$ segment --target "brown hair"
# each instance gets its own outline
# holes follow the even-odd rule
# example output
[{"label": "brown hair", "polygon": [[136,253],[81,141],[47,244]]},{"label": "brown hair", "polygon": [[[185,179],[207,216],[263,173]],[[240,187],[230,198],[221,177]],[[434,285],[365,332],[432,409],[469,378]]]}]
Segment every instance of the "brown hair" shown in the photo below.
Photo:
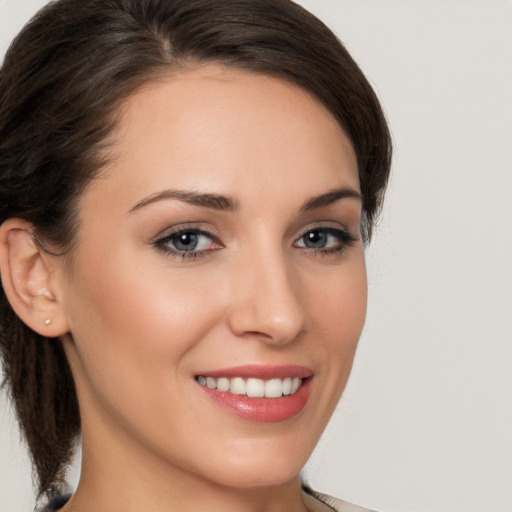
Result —
[{"label": "brown hair", "polygon": [[[115,124],[115,114],[121,102],[143,85],[174,69],[195,63],[213,62],[275,76],[298,85],[312,93],[333,114],[352,141],[357,157],[363,204],[363,235],[368,241],[383,197],[390,169],[391,147],[389,131],[380,105],[369,83],[344,47],[324,24],[291,0],[57,0],[41,10],[12,43],[0,72],[0,223],[11,217],[21,217],[33,223],[39,239],[69,252],[76,232],[76,199],[106,163],[102,149]],[[9,386],[21,429],[29,447],[37,479],[39,495],[58,492],[80,428],[79,411],[72,376],[60,343],[37,334],[22,323],[13,311],[2,289],[0,296],[0,343],[5,381]]]}]

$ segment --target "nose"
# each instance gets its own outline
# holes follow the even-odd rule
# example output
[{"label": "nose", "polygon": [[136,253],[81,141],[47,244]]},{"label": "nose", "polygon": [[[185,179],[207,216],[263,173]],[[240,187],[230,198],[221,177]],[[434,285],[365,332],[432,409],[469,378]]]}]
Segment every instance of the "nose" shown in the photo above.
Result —
[{"label": "nose", "polygon": [[291,271],[290,266],[283,255],[277,256],[273,255],[266,258],[253,258],[245,264],[240,266],[233,281],[232,290],[232,301],[228,320],[232,332],[238,336],[259,339],[269,344],[277,346],[292,342],[298,338],[305,328],[305,309],[301,297],[300,283],[297,276]]}]

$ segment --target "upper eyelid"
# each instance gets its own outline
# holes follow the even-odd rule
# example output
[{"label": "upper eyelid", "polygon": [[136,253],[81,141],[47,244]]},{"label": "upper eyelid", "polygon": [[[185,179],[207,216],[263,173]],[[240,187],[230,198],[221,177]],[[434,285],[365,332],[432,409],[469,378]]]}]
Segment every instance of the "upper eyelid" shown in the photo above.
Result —
[{"label": "upper eyelid", "polygon": [[344,226],[337,224],[338,225],[333,225],[326,223],[318,223],[320,224],[315,224],[301,230],[300,235],[301,236],[313,230],[327,230],[344,231],[348,231],[348,229]]},{"label": "upper eyelid", "polygon": [[348,229],[341,227],[321,226],[313,227],[303,231],[301,233],[296,239],[297,240],[301,239],[311,231],[322,231],[333,235],[337,233],[342,234],[353,236]]},{"label": "upper eyelid", "polygon": [[[224,245],[223,237],[213,228],[201,221],[197,222],[184,222],[169,226],[159,231],[150,241],[150,243],[156,243],[161,240],[183,231],[192,231],[209,236],[213,240]],[[359,238],[359,232],[355,233],[345,225],[336,220],[320,220],[309,223],[299,230],[294,230],[295,234],[291,238],[293,243],[299,240],[310,231],[317,229],[331,230],[349,234],[357,239]]]},{"label": "upper eyelid", "polygon": [[[330,232],[328,233],[338,238],[342,248],[343,247],[350,246],[357,243],[361,238],[360,233],[354,234],[352,231],[345,227],[335,226],[337,227],[329,226],[325,225],[315,226],[311,227],[302,232],[300,236],[294,239],[293,245],[297,244],[308,232],[316,230]],[[308,248],[308,249],[322,252],[325,251],[329,251],[329,249],[316,249]]]},{"label": "upper eyelid", "polygon": [[[155,241],[153,245],[160,248],[165,248],[166,252],[171,253],[187,255],[191,256],[192,254],[198,255],[202,254],[203,255],[210,252],[214,250],[218,250],[220,247],[212,248],[213,247],[202,249],[195,249],[187,251],[182,250],[172,247],[172,237],[181,231],[187,231],[185,230],[178,230],[160,238]],[[218,239],[206,232],[197,231],[196,235],[197,234],[204,236],[208,239],[207,244],[215,245],[224,246]]]},{"label": "upper eyelid", "polygon": [[175,257],[179,257],[184,261],[198,258],[199,257],[207,256],[211,251],[218,250],[218,248],[214,249],[196,249],[188,251],[175,248],[172,247],[172,237],[182,232],[195,232],[195,234],[206,236],[211,241],[208,243],[217,244],[223,246],[219,239],[212,234],[202,229],[190,227],[179,227],[169,231],[168,233],[158,237],[151,242],[151,245],[169,256]]},{"label": "upper eyelid", "polygon": [[352,234],[352,231],[346,226],[338,222],[334,221],[317,221],[300,230],[298,234],[295,239],[298,240],[309,232],[313,230],[330,230]]},{"label": "upper eyelid", "polygon": [[151,242],[154,243],[178,233],[186,231],[192,231],[209,236],[214,240],[219,240],[218,235],[211,230],[207,228],[198,225],[198,223],[194,223],[188,224],[184,223],[168,227],[162,230],[152,238]]}]

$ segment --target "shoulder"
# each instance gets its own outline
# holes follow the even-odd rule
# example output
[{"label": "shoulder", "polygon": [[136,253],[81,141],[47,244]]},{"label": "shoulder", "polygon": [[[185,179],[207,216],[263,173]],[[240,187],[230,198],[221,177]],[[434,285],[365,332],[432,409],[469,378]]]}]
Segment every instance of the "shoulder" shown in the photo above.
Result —
[{"label": "shoulder", "polygon": [[311,512],[374,512],[369,509],[355,505],[339,499],[314,491],[308,488],[303,488],[303,499],[305,504]]},{"label": "shoulder", "polygon": [[68,494],[66,495],[62,495],[56,496],[47,504],[41,509],[39,509],[39,512],[56,512],[65,505],[72,495]]}]

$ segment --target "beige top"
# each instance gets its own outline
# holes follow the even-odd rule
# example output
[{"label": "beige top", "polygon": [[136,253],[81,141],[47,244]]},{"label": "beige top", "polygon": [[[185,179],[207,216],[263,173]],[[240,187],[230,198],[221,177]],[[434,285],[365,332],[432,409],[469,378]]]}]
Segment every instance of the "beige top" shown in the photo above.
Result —
[{"label": "beige top", "polygon": [[327,495],[313,491],[307,490],[303,491],[303,500],[307,508],[312,512],[374,512],[369,509],[361,507]]}]

